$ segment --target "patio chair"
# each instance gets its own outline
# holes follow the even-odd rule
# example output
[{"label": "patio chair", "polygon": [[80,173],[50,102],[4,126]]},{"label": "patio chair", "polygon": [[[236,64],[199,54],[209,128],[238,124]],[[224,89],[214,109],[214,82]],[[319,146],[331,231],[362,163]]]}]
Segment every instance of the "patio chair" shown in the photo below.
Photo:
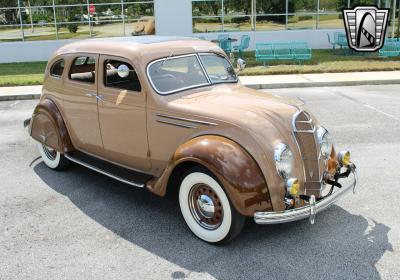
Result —
[{"label": "patio chair", "polygon": [[242,58],[243,51],[249,48],[250,36],[248,35],[243,35],[241,38],[240,44],[235,46],[233,46],[233,50],[239,52],[239,57]]},{"label": "patio chair", "polygon": [[333,37],[332,39],[329,33],[327,33],[328,41],[330,45],[331,45],[333,50],[335,50],[336,46],[336,43]]},{"label": "patio chair", "polygon": [[226,54],[230,55],[232,51],[232,45],[231,40],[228,39],[230,38],[226,38],[226,39],[219,40],[219,45],[221,49],[223,49]]}]

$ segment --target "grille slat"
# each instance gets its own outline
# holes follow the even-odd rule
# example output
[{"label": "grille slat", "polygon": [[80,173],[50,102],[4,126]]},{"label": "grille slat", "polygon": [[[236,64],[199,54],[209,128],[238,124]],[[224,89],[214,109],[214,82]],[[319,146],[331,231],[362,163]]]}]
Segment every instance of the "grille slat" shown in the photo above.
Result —
[{"label": "grille slat", "polygon": [[321,185],[324,167],[324,162],[321,156],[320,148],[318,144],[315,126],[312,119],[308,113],[304,111],[298,111],[293,117],[293,130],[296,141],[298,145],[303,162],[305,181],[305,191],[308,196],[312,194],[320,196],[321,192]]}]

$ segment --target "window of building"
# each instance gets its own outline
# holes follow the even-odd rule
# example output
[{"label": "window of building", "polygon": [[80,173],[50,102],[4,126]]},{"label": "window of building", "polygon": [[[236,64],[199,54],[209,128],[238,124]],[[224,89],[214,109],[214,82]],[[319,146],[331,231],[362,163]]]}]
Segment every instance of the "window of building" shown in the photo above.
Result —
[{"label": "window of building", "polygon": [[50,75],[56,77],[61,77],[64,69],[64,63],[65,65],[64,59],[61,59],[57,61],[51,66],[50,73]]},{"label": "window of building", "polygon": [[95,59],[94,57],[86,56],[82,56],[75,58],[70,70],[69,75],[70,79],[76,81],[88,83],[94,83],[95,81]]},{"label": "window of building", "polygon": [[150,35],[155,34],[154,7],[154,0],[149,0],[131,1],[127,0],[117,1],[108,1],[104,0],[98,1],[72,0],[67,2],[60,0],[41,0],[19,1],[14,0],[0,2],[6,4],[0,4],[0,42],[16,41],[21,40],[27,41],[34,40],[48,40],[99,37]]},{"label": "window of building", "polygon": [[249,31],[269,31],[291,29],[332,29],[343,28],[342,11],[343,8],[350,8],[356,5],[363,4],[375,5],[388,8],[387,4],[381,4],[388,1],[368,0],[340,0],[336,1],[330,0],[192,0],[193,33],[222,32]]},{"label": "window of building", "polygon": [[[133,67],[129,64],[125,62],[116,60],[106,60],[104,63],[104,85],[107,87],[116,88],[125,90],[136,91],[141,91],[141,86],[136,72]],[[118,74],[122,69],[122,74]],[[124,69],[126,72],[126,74],[123,73]]]}]

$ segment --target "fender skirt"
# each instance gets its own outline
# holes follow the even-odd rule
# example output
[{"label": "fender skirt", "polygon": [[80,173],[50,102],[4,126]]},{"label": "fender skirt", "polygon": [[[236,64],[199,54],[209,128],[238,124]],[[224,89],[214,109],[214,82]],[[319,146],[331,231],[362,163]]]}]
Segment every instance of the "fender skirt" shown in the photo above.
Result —
[{"label": "fender skirt", "polygon": [[44,144],[47,146],[52,148],[61,153],[69,152],[73,150],[73,146],[61,114],[55,103],[51,99],[45,98],[37,105],[33,113],[29,126],[29,132],[32,138],[39,142]]},{"label": "fender skirt", "polygon": [[241,214],[245,216],[253,216],[254,212],[259,211],[272,211],[272,206],[267,184],[261,171],[255,160],[239,145],[231,140],[220,136],[208,135],[194,138],[179,146],[168,165],[160,177],[150,181],[147,185],[150,191],[161,196],[165,195],[170,176],[175,168],[179,165],[185,162],[195,162],[207,168],[217,177],[231,201],[236,210]]}]

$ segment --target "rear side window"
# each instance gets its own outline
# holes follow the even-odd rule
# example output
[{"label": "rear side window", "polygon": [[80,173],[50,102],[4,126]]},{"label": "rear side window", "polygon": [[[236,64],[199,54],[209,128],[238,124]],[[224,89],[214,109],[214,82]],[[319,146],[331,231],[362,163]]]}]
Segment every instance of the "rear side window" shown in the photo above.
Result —
[{"label": "rear side window", "polygon": [[51,66],[50,73],[50,75],[54,77],[61,77],[64,69],[64,63],[65,65],[64,59],[61,59],[57,61]]},{"label": "rear side window", "polygon": [[95,59],[94,57],[86,56],[79,56],[81,57],[76,57],[73,62],[69,73],[69,78],[76,81],[88,83],[94,83],[95,81]]},{"label": "rear side window", "polygon": [[121,89],[133,91],[141,91],[141,86],[136,72],[134,68],[128,63],[122,61],[114,60],[105,60],[104,65],[104,86],[109,87]]}]

